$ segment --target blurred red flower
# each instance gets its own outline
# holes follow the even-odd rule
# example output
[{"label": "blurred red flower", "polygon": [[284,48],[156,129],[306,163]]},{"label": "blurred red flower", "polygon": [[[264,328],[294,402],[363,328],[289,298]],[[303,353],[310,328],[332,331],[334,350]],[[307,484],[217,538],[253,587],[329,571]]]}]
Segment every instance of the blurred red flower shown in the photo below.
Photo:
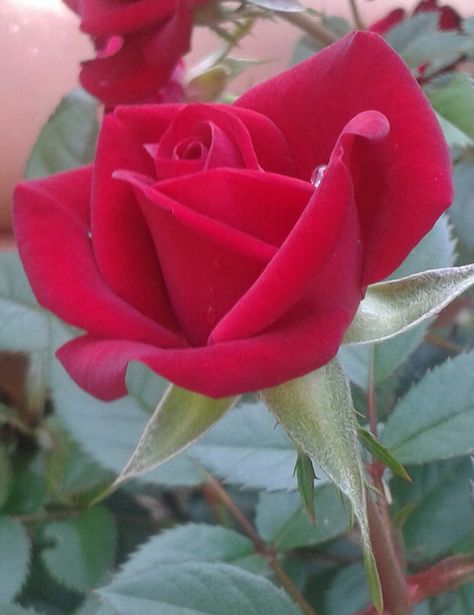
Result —
[{"label": "blurred red flower", "polygon": [[182,88],[176,77],[176,69],[181,58],[189,51],[194,12],[205,0],[112,0],[64,0],[66,4],[81,17],[81,29],[93,39],[96,50],[96,58],[82,63],[80,80],[83,87],[110,107],[122,104],[150,101],[163,102],[174,102],[178,91],[182,94]]}]

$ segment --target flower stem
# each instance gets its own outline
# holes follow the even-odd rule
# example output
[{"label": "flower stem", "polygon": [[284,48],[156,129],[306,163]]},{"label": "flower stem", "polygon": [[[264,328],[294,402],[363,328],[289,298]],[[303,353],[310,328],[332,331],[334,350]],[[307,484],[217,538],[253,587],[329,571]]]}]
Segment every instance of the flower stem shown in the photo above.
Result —
[{"label": "flower stem", "polygon": [[466,583],[474,580],[474,554],[449,557],[434,565],[423,572],[410,576],[407,580],[409,596],[412,604],[420,603],[427,598],[437,594],[456,590],[457,588]]},{"label": "flower stem", "polygon": [[394,615],[410,615],[412,611],[409,603],[407,587],[402,567],[399,560],[393,537],[390,517],[384,513],[383,497],[379,498],[379,507],[374,501],[371,494],[368,494],[367,500],[370,534],[374,554],[381,583],[384,602],[384,612]]},{"label": "flower stem", "polygon": [[[384,496],[384,486],[383,481],[384,465],[374,460],[371,470],[374,485],[380,494],[375,502],[369,492],[367,498],[370,535],[381,583],[385,610],[392,615],[407,615],[411,613],[404,573],[403,556],[403,546],[397,542],[386,498]],[[370,366],[367,399],[368,418],[371,432],[376,438],[378,434],[377,400],[375,386],[375,353],[372,348]]]},{"label": "flower stem", "polygon": [[291,579],[281,567],[276,557],[275,553],[258,534],[256,530],[252,524],[230,496],[219,481],[210,475],[206,473],[207,479],[206,487],[213,495],[218,500],[225,506],[234,517],[245,533],[253,543],[257,552],[265,558],[282,586],[299,607],[304,615],[317,615],[317,613],[305,599],[298,588]]},{"label": "flower stem", "polygon": [[349,0],[349,3],[351,11],[354,24],[358,30],[365,30],[365,27],[360,15],[360,14],[356,0]]},{"label": "flower stem", "polygon": [[317,41],[325,46],[328,46],[338,40],[336,36],[315,20],[300,12],[285,12],[281,11],[275,13],[281,18],[285,20],[301,30]]},{"label": "flower stem", "polygon": [[[456,590],[464,584],[474,580],[474,555],[451,556],[429,568],[423,572],[407,577],[406,581],[408,589],[408,596],[410,604],[414,605],[419,603],[434,595]],[[370,607],[354,615],[377,615],[374,607]]]}]

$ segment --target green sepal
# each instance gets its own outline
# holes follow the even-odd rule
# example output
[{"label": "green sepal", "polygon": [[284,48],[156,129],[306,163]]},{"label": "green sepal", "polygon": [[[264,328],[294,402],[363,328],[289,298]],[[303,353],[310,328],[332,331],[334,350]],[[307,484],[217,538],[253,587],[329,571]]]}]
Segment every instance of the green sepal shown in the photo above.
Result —
[{"label": "green sepal", "polygon": [[111,486],[92,502],[96,503],[107,496],[124,483],[135,477],[151,470],[163,463],[173,458],[202,436],[222,415],[235,404],[239,397],[231,397],[219,399],[213,399],[181,388],[174,385],[170,385],[148,422],[137,445],[135,450],[123,470]]},{"label": "green sepal", "polygon": [[376,562],[372,551],[364,550],[363,556],[364,566],[370,593],[374,606],[379,614],[382,614],[384,609],[383,604],[383,597],[380,579],[378,574]]},{"label": "green sepal", "polygon": [[387,340],[407,331],[429,318],[435,316],[452,301],[474,284],[474,264],[458,267],[452,267],[432,270],[414,274],[403,278],[375,284],[369,286],[364,299],[361,303],[352,323],[345,333],[344,344],[363,344]]},{"label": "green sepal", "polygon": [[318,370],[303,377],[263,391],[261,395],[270,410],[302,451],[315,460],[328,477],[349,500],[359,524],[370,589],[374,605],[381,606],[383,600],[371,546],[367,514],[366,489],[364,471],[359,449],[357,430],[357,422],[348,382],[344,372],[337,361],[333,360]]},{"label": "green sepal", "polygon": [[298,489],[307,513],[314,526],[316,520],[314,499],[315,495],[315,486],[314,482],[316,478],[311,458],[307,454],[302,451],[298,451],[295,467]]},{"label": "green sepal", "polygon": [[411,482],[411,478],[406,470],[403,466],[384,445],[382,445],[376,437],[370,432],[362,427],[358,427],[358,432],[360,440],[364,447],[370,452],[373,457],[381,462],[395,474]]}]

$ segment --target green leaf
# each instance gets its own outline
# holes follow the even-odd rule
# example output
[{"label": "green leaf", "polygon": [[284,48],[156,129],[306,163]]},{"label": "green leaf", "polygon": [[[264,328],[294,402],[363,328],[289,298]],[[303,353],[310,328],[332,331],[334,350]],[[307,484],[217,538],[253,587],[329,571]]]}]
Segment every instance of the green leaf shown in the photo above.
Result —
[{"label": "green leaf", "polygon": [[11,602],[20,591],[25,581],[28,574],[30,559],[30,540],[24,527],[19,522],[8,517],[2,516],[0,519],[0,602]]},{"label": "green leaf", "polygon": [[461,30],[466,34],[472,37],[474,37],[474,17],[467,17],[469,18],[462,19],[461,26]]},{"label": "green leaf", "polygon": [[332,485],[326,484],[316,489],[314,506],[316,511],[316,523],[312,525],[307,515],[298,493],[294,492],[262,493],[259,498],[256,514],[256,525],[259,535],[274,548],[279,551],[285,551],[299,547],[312,546],[324,543],[347,531],[350,523],[350,516],[348,508],[344,504],[336,488]]},{"label": "green leaf", "polygon": [[9,494],[4,508],[4,512],[13,515],[37,513],[45,503],[48,496],[46,482],[41,470],[35,460],[30,463],[17,463],[12,466],[12,479]]},{"label": "green leaf", "polygon": [[106,603],[115,609],[118,615],[185,615],[282,615],[298,615],[299,611],[286,595],[268,580],[226,564],[203,562],[182,562],[171,564],[158,564],[154,570],[143,571],[139,576],[121,581],[120,579],[98,591]]},{"label": "green leaf", "polygon": [[237,401],[238,397],[230,397],[217,400],[171,385],[148,422],[135,450],[127,464],[112,486],[114,488],[135,477],[154,468],[177,455],[200,437]]},{"label": "green leaf", "polygon": [[429,76],[452,64],[472,48],[472,44],[468,37],[458,32],[450,31],[440,31],[438,27],[439,14],[435,11],[420,12],[396,25],[385,36],[386,40],[402,57],[413,70],[416,76],[420,76],[420,67],[423,66],[423,76]]},{"label": "green leaf", "polygon": [[438,20],[438,16],[436,12],[421,12],[416,14],[412,17],[404,20],[392,28],[385,36],[386,40],[394,49],[400,53],[412,43],[421,35],[428,33],[437,31]]},{"label": "green leaf", "polygon": [[[75,440],[88,455],[103,467],[116,473],[121,471],[132,453],[150,417],[149,398],[158,393],[162,386],[162,380],[145,369],[140,377],[137,364],[132,365],[134,373],[131,378],[127,377],[132,395],[113,402],[102,402],[88,395],[73,382],[59,362],[55,361],[53,365],[51,386],[54,405],[56,412]],[[191,486],[200,484],[203,478],[189,458],[183,454],[143,477],[145,481],[170,486]],[[136,388],[143,383],[142,395],[138,396]],[[109,436],[113,432],[114,438]]]},{"label": "green leaf", "polygon": [[[296,379],[274,388],[263,391],[262,395],[269,408],[300,448],[317,461],[327,475],[349,500],[359,523],[369,582],[377,578],[374,574],[367,516],[364,471],[359,452],[357,433],[357,424],[348,381],[340,365],[334,360],[324,367],[302,378]],[[370,583],[374,604],[381,605],[381,599],[379,583]]]},{"label": "green leaf", "polygon": [[474,140],[474,84],[472,78],[465,73],[457,72],[430,82],[430,86],[426,88],[426,92],[431,103],[436,112],[470,138]]},{"label": "green leaf", "polygon": [[463,539],[474,534],[474,520],[470,490],[470,482],[472,478],[472,465],[469,459],[455,460],[422,466],[413,466],[409,468],[412,484],[397,478],[391,482],[391,489],[394,501],[401,508],[410,503],[415,506],[403,525],[403,533],[409,562],[425,564],[436,561],[441,557],[449,554],[454,547]]},{"label": "green leaf", "polygon": [[85,454],[62,426],[56,425],[57,421],[49,421],[50,433],[52,440],[52,446],[46,451],[45,470],[45,475],[49,488],[58,499],[70,502],[70,498],[87,497],[87,493],[109,483],[113,478],[110,473],[94,462]]},{"label": "green leaf", "polygon": [[315,494],[315,487],[314,482],[316,478],[311,458],[303,452],[299,451],[297,457],[295,468],[297,479],[298,489],[308,515],[312,523],[315,524],[316,517],[314,500]]},{"label": "green leaf", "polygon": [[2,508],[7,500],[9,494],[11,481],[11,470],[9,458],[5,449],[3,445],[0,444],[0,509]]},{"label": "green leaf", "polygon": [[450,217],[455,225],[457,234],[463,243],[469,248],[474,249],[474,161],[470,160],[461,162],[455,165],[453,175],[455,190],[454,200],[450,208]]},{"label": "green leaf", "polygon": [[455,126],[449,122],[444,118],[438,114],[436,114],[442,130],[445,139],[449,147],[452,149],[456,147],[464,148],[468,148],[474,145],[473,140]]},{"label": "green leaf", "polygon": [[151,370],[146,366],[137,362],[130,362],[127,368],[126,377],[126,384],[129,396],[139,405],[142,410],[151,415],[156,407],[158,401],[162,398],[169,386],[169,382]]},{"label": "green leaf", "polygon": [[363,553],[364,568],[370,593],[375,609],[379,614],[383,614],[383,598],[381,584],[379,577],[375,558],[371,550],[365,549]]},{"label": "green leaf", "polygon": [[457,596],[455,603],[451,607],[451,615],[472,615],[474,612],[474,583],[470,583],[463,586],[456,592]]},{"label": "green leaf", "polygon": [[113,611],[110,610],[106,611],[102,604],[102,602],[99,597],[95,594],[90,594],[83,603],[78,609],[74,611],[73,615],[99,615],[99,612],[105,615],[114,615]]},{"label": "green leaf", "polygon": [[474,284],[474,265],[464,265],[466,266],[437,269],[416,274],[400,279],[376,284],[369,286],[365,297],[361,304],[351,325],[344,336],[344,342],[348,344],[357,344],[382,341],[391,338],[412,328],[427,319],[436,315],[453,300]]},{"label": "green leaf", "polygon": [[217,526],[191,523],[183,526],[167,530],[152,538],[135,552],[122,567],[115,579],[122,581],[154,569],[158,564],[175,563],[183,563],[192,561],[201,562],[221,562],[240,566],[249,557],[255,555],[255,547],[249,539],[233,530]]},{"label": "green leaf", "polygon": [[[270,491],[293,490],[297,488],[294,472],[295,449],[290,439],[261,402],[257,403],[244,402],[239,404],[229,412],[197,443],[189,449],[189,455],[196,459],[212,473],[223,479],[227,483],[241,487],[256,489],[264,489]],[[320,478],[319,470],[315,470]]]},{"label": "green leaf", "polygon": [[25,177],[30,178],[42,177],[58,172],[81,166],[90,162],[93,158],[99,128],[98,115],[98,101],[81,89],[77,89],[66,95],[55,110],[42,130],[28,160]]},{"label": "green leaf", "polygon": [[285,12],[300,12],[305,10],[298,0],[247,0],[249,3],[269,10]]},{"label": "green leaf", "polygon": [[370,598],[364,576],[364,569],[361,564],[356,563],[345,567],[336,573],[325,595],[325,611],[326,615],[351,615],[368,606]]},{"label": "green leaf", "polygon": [[[405,61],[415,72],[416,76],[428,77],[435,74],[441,70],[449,67],[461,58],[466,52],[472,48],[472,43],[466,36],[460,33],[451,31],[424,32],[403,49],[401,56]],[[423,67],[421,71],[419,67]]]},{"label": "green leaf", "polygon": [[38,305],[32,292],[17,253],[13,252],[0,253],[0,309],[2,316],[0,324],[0,349],[12,351],[42,351],[50,345],[50,335],[49,324],[53,317]]},{"label": "green leaf", "polygon": [[389,418],[382,434],[382,441],[403,464],[420,464],[474,453],[474,351],[447,361],[430,372],[402,398]]},{"label": "green leaf", "polygon": [[365,429],[359,427],[358,431],[360,439],[365,448],[369,451],[374,458],[380,461],[394,473],[400,476],[406,480],[411,480],[406,470],[387,448],[381,444],[373,434]]},{"label": "green leaf", "polygon": [[316,41],[307,35],[303,35],[296,43],[291,57],[290,65],[292,66],[297,64],[311,57],[314,53],[322,48]]},{"label": "green leaf", "polygon": [[416,273],[421,273],[428,270],[451,267],[455,264],[455,242],[452,237],[451,229],[448,216],[444,214],[438,220],[430,232],[418,243],[398,269],[389,276],[389,279],[400,279]]},{"label": "green leaf", "polygon": [[66,587],[81,592],[86,591],[98,585],[113,566],[115,557],[117,534],[114,518],[106,508],[98,506],[84,511],[79,515],[68,520],[49,523],[46,527],[44,533],[45,539],[53,542],[54,546],[44,549],[42,556],[43,561],[51,575],[58,581]]},{"label": "green leaf", "polygon": [[3,603],[5,604],[0,604],[0,611],[1,615],[39,615],[39,613],[32,608],[24,608],[19,605],[13,604],[9,604]]},{"label": "green leaf", "polygon": [[432,615],[429,602],[428,601],[424,601],[424,602],[418,604],[414,607],[413,611],[413,615]]}]

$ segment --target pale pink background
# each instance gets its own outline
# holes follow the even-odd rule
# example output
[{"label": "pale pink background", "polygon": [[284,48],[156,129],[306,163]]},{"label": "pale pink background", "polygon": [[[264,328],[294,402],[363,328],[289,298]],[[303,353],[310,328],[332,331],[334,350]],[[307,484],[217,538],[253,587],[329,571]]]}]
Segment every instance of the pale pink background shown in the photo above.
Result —
[{"label": "pale pink background", "polygon": [[[10,222],[10,196],[14,184],[21,177],[27,156],[41,127],[63,94],[77,85],[78,62],[92,55],[88,38],[78,30],[78,19],[58,0],[0,0],[0,98],[1,102],[0,129],[0,228],[8,233]],[[299,32],[280,20],[260,22],[238,52],[238,56],[270,61],[245,73],[235,84],[234,89],[237,93],[281,70],[286,66]],[[417,0],[359,0],[361,13],[366,23],[370,23],[391,9],[398,6],[413,7]],[[188,63],[194,65],[215,47],[216,40],[203,29],[197,29]],[[348,0],[301,0],[304,5],[327,13],[348,16]],[[466,15],[474,14],[474,0],[445,0]]]}]

